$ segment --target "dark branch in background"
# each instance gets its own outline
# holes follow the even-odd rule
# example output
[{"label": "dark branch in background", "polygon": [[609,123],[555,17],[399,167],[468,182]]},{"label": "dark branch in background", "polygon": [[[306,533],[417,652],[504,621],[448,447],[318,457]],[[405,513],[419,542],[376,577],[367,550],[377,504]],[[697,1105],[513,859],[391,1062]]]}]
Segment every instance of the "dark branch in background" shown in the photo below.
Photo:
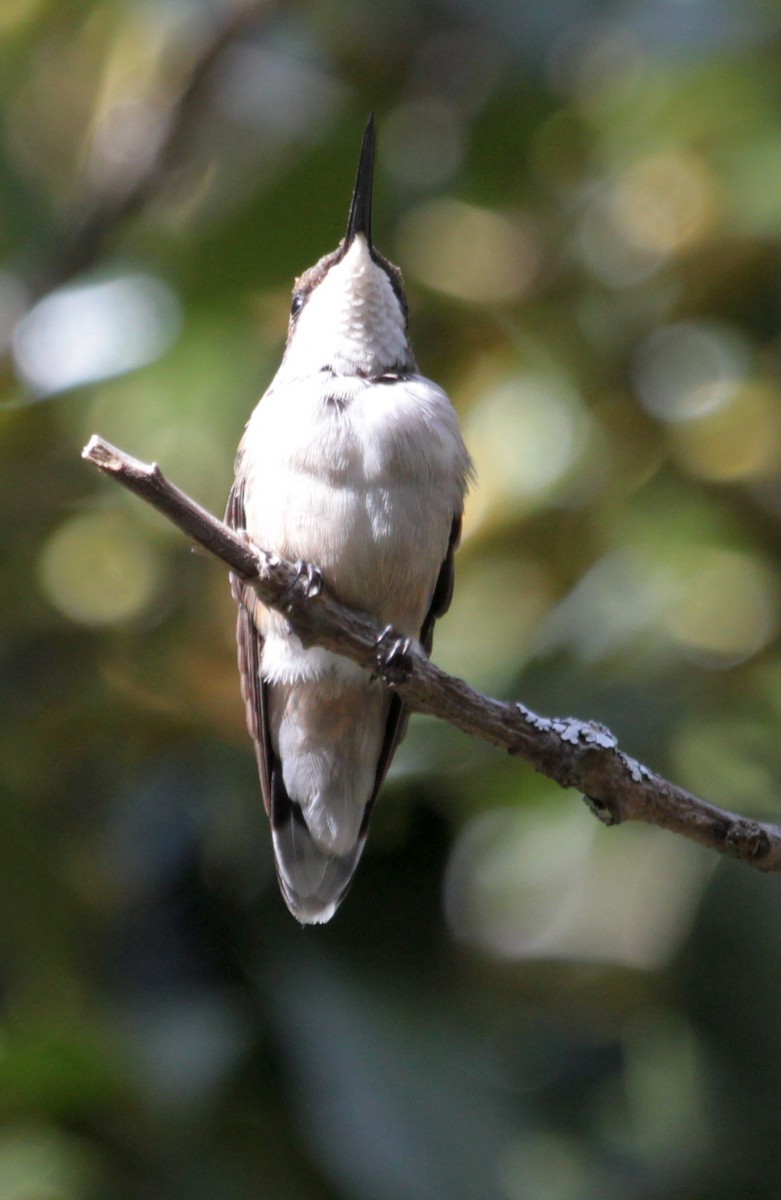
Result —
[{"label": "dark branch in background", "polygon": [[160,191],[196,123],[211,84],[212,70],[227,46],[249,28],[258,26],[272,10],[273,0],[246,0],[232,9],[202,48],[181,83],[176,97],[164,118],[164,131],[156,148],[120,190],[113,190],[88,202],[86,213],[55,258],[33,284],[34,297],[38,297],[92,266],[99,259],[107,244],[125,220],[137,212]]},{"label": "dark branch in background", "polygon": [[324,589],[312,588],[312,573],[253,546],[171,484],[156,465],[146,465],[93,435],[82,456],[164,514],[186,534],[252,585],[263,603],[282,611],[304,645],[315,644],[344,655],[382,678],[413,711],[429,713],[526,761],[563,787],[579,789],[594,814],[608,826],[632,819],[672,831],[765,871],[781,872],[781,827],[754,821],[721,809],[672,784],[623,752],[611,732],[602,725],[570,718],[542,718],[518,703],[503,702],[483,695],[436,667],[429,659],[390,630],[384,630],[368,616],[344,607]]}]

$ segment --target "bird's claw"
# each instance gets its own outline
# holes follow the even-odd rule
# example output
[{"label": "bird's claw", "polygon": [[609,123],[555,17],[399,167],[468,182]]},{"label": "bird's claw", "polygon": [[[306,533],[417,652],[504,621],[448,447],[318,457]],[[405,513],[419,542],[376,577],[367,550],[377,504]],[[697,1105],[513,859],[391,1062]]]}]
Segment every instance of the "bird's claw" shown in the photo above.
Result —
[{"label": "bird's claw", "polygon": [[414,667],[412,653],[412,639],[399,636],[393,627],[389,625],[378,635],[375,643],[377,648],[376,661],[379,675],[387,685],[397,686],[408,682],[412,676]]},{"label": "bird's claw", "polygon": [[300,560],[295,564],[296,575],[286,592],[287,607],[291,606],[294,599],[300,597],[306,600],[310,600],[321,594],[324,584],[322,572],[318,567],[311,563]]}]

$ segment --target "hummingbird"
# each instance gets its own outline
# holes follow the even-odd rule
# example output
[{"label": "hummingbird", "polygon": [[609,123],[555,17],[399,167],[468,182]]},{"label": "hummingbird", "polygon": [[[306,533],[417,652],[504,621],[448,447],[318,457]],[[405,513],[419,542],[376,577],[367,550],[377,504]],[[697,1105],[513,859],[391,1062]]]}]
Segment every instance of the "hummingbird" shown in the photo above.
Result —
[{"label": "hummingbird", "polygon": [[[408,336],[408,309],[400,270],[379,253],[372,239],[372,200],[376,139],[373,114],[365,128],[345,236],[338,246],[295,280],[286,346],[279,370],[248,420],[238,451],[225,521],[260,548],[299,564],[313,564],[317,578],[345,605],[364,611],[431,653],[434,622],[447,611],[453,594],[453,558],[460,540],[463,505],[473,470],[454,408],[441,388],[419,373]],[[372,809],[406,724],[406,707],[378,678],[343,657],[318,647],[304,648],[280,613],[261,604],[251,588],[232,575],[232,592],[238,606],[238,658],[249,731],[254,741],[265,808],[270,821],[277,876],[286,905],[302,925],[329,921],[346,893],[362,853]]]}]

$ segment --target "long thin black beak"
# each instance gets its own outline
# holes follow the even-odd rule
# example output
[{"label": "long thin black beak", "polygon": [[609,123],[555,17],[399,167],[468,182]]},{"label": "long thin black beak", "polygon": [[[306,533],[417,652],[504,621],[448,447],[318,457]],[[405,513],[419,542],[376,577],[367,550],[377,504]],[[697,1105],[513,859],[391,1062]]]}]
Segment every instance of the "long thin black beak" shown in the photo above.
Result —
[{"label": "long thin black beak", "polygon": [[369,117],[364,133],[355,185],[352,197],[344,245],[346,250],[358,234],[364,234],[370,250],[372,246],[371,228],[372,196],[376,141],[374,114]]}]

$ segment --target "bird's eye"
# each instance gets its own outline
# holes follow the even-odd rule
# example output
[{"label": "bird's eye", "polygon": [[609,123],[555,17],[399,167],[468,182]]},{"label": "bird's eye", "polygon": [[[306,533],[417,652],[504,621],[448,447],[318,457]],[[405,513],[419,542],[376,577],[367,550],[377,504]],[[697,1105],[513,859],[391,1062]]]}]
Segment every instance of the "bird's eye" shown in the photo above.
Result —
[{"label": "bird's eye", "polygon": [[300,292],[293,295],[291,306],[291,315],[294,319],[300,312],[304,303],[304,297]]}]

